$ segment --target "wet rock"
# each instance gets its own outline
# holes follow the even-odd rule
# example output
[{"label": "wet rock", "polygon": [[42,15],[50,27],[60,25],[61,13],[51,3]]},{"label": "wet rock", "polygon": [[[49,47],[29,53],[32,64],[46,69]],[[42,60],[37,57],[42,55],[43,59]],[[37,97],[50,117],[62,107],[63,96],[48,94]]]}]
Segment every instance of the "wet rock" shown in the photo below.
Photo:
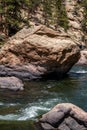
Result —
[{"label": "wet rock", "polygon": [[14,90],[15,91],[19,90],[23,90],[24,89],[23,86],[24,86],[21,80],[15,77],[0,77],[0,88]]},{"label": "wet rock", "polygon": [[[8,75],[15,75],[19,77],[19,75],[32,79],[32,77],[40,77],[48,75],[54,73],[59,77],[61,77],[69,71],[75,63],[79,60],[80,56],[80,50],[78,45],[65,33],[66,34],[61,34],[53,30],[46,27],[46,26],[41,25],[33,28],[33,27],[29,29],[23,29],[14,36],[9,39],[8,43],[5,44],[2,48],[0,52],[0,62],[1,66],[3,64],[5,69],[0,69],[0,75],[7,73],[5,74]],[[13,71],[8,71],[8,68],[12,68],[11,69]],[[17,67],[18,68],[19,66],[20,70],[18,71]],[[24,72],[23,76],[21,72]],[[8,65],[8,67],[7,69],[6,65]]]},{"label": "wet rock", "polygon": [[[62,103],[57,105],[52,109],[52,110],[47,113],[41,116],[43,117],[39,120],[39,123],[43,126],[41,127],[45,129],[43,130],[46,130],[46,126],[49,126],[49,124],[51,128],[51,126],[53,127],[52,130],[58,129],[61,130],[87,130],[87,113],[83,111],[83,110],[76,106],[70,103]],[[47,123],[46,124],[46,125],[43,124]]]}]

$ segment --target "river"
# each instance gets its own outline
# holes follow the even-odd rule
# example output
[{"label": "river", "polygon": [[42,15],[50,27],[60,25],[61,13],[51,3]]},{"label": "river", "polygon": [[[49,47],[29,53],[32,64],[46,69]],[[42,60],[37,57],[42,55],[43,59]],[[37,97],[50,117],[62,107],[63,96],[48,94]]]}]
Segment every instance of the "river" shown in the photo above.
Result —
[{"label": "river", "polygon": [[59,103],[68,102],[72,103],[80,107],[86,111],[87,111],[87,67],[85,66],[74,66],[64,79],[60,80],[51,80],[33,81],[29,82],[27,81],[23,84],[25,84],[25,90],[20,92],[19,91],[17,92],[10,91],[8,90],[0,89],[0,130],[36,130],[33,125],[32,122],[32,121],[36,121],[38,116],[47,112],[48,111],[57,104]]}]

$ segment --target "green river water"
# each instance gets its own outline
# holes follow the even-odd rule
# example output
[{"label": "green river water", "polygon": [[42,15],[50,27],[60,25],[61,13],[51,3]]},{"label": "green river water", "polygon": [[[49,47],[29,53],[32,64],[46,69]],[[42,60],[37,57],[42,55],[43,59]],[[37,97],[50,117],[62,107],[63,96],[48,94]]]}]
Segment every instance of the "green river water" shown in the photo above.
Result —
[{"label": "green river water", "polygon": [[65,78],[61,80],[51,80],[37,81],[25,82],[25,90],[20,92],[15,92],[7,90],[0,89],[0,130],[36,130],[35,126],[33,125],[33,121],[36,121],[38,116],[47,112],[48,111],[57,104],[59,103],[68,102],[73,103],[76,105],[77,105],[86,111],[87,111],[87,67],[85,66],[74,66]]}]

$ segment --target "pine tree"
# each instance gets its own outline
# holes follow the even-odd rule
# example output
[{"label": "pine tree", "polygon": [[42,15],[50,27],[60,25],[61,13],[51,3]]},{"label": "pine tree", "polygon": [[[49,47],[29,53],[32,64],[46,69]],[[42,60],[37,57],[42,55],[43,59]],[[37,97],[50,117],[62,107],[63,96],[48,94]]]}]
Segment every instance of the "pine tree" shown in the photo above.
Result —
[{"label": "pine tree", "polygon": [[56,17],[55,15],[56,19],[56,26],[60,25],[62,27],[65,29],[66,32],[68,28],[68,19],[65,7],[63,4],[63,1],[61,0],[54,0],[55,2],[55,9]]},{"label": "pine tree", "polygon": [[25,22],[21,15],[21,8],[23,7],[24,1],[22,0],[1,0],[0,7],[1,12],[0,10],[0,12],[1,16],[0,14],[2,21],[1,23],[0,23],[3,28],[4,33],[7,35],[11,36],[11,35],[16,33],[20,28],[20,24],[23,22]]},{"label": "pine tree", "polygon": [[[0,0],[0,30],[4,32],[7,36],[10,36],[14,34],[19,30],[20,30],[21,26],[19,25],[23,25],[28,24],[28,21],[27,20],[28,18],[29,21],[30,15],[32,19],[32,17],[38,8],[42,10],[43,11],[44,23],[44,24],[48,26],[53,24],[54,26],[55,24],[57,28],[59,24],[61,26],[66,30],[67,30],[68,26],[68,20],[65,8],[63,4],[63,1],[61,0],[37,0],[39,1],[35,0]],[[28,14],[27,18],[26,20],[25,18],[26,17],[22,15],[22,12],[27,12]]]},{"label": "pine tree", "polygon": [[52,9],[51,5],[51,1],[49,0],[43,0],[42,5],[43,3],[43,14],[45,19],[45,23],[44,24],[48,26],[49,26],[52,15],[52,10],[50,9]]},{"label": "pine tree", "polygon": [[82,22],[82,26],[84,33],[86,33],[87,35],[87,0],[83,0],[82,2],[81,0],[81,4],[84,8],[84,18]]}]

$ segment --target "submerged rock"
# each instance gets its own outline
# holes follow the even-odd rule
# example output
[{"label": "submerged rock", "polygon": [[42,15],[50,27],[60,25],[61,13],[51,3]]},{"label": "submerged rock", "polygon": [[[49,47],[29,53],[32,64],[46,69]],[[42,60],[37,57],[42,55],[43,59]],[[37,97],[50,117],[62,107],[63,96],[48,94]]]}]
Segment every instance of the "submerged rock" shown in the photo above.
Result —
[{"label": "submerged rock", "polygon": [[42,129],[43,130],[58,130],[56,129],[61,130],[87,130],[87,113],[83,111],[83,110],[76,106],[70,103],[61,103],[63,104],[59,104],[55,106],[52,110],[47,113],[41,116],[43,117],[39,120],[40,125]]},{"label": "submerged rock", "polygon": [[24,89],[23,86],[24,86],[21,80],[15,77],[0,77],[0,88],[14,90],[15,91],[19,90],[23,90]]},{"label": "submerged rock", "polygon": [[[62,76],[68,72],[75,63],[79,60],[80,56],[80,51],[79,47],[66,33],[60,34],[60,33],[46,27],[46,26],[41,25],[33,28],[33,27],[29,29],[23,29],[14,36],[10,38],[10,40],[2,48],[0,52],[0,63],[1,65],[3,64],[4,65],[4,69],[0,66],[3,69],[0,69],[0,75],[4,74],[6,75],[15,76],[15,75],[19,77],[19,75],[23,76],[24,79],[24,75],[29,79],[37,78],[42,76],[47,75],[54,73],[56,73],[58,77]],[[11,71],[7,71],[9,70],[9,67]],[[8,67],[5,66],[8,65]],[[18,69],[19,67],[19,71]]]}]

